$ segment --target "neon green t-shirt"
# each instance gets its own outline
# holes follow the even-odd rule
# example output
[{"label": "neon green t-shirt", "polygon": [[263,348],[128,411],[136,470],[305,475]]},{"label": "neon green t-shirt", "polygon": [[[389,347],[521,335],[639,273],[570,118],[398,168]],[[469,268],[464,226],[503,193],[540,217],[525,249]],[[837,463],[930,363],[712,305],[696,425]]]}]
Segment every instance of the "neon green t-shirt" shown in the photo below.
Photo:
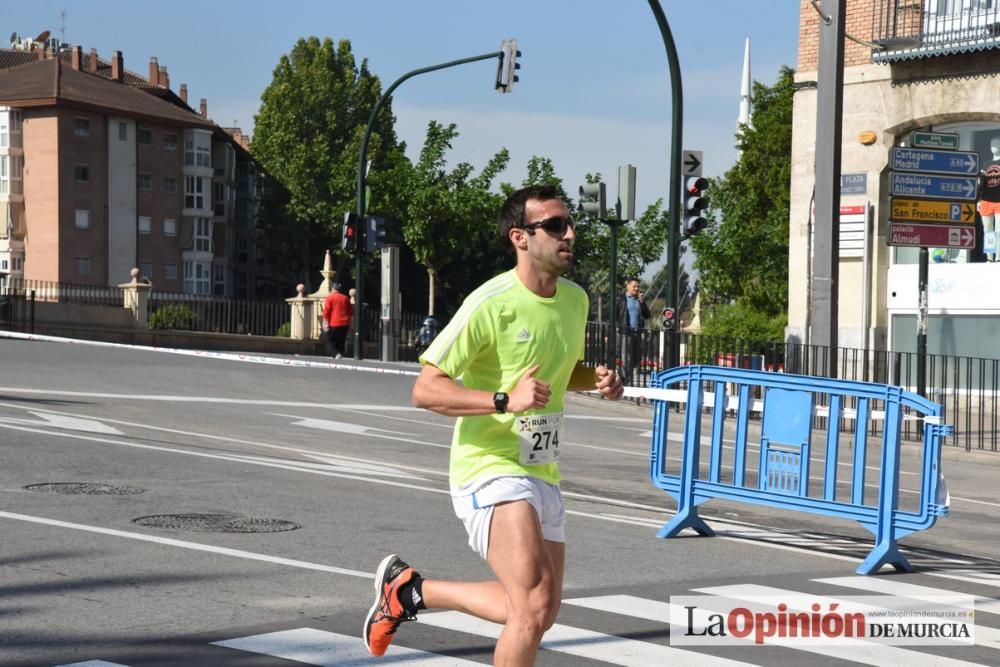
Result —
[{"label": "neon green t-shirt", "polygon": [[547,407],[515,415],[511,413],[461,417],[457,419],[450,452],[450,482],[454,490],[473,489],[479,480],[502,475],[532,476],[554,484],[560,481],[558,462],[528,465],[520,463],[516,416],[561,413],[569,380],[577,362],[583,358],[585,326],[589,305],[585,291],[573,282],[560,277],[554,297],[543,298],[526,289],[512,269],[488,281],[468,296],[454,317],[420,358],[421,363],[434,365],[452,378],[461,378],[465,387],[478,390],[511,392],[530,367],[540,365],[535,377],[550,383],[552,393]]}]

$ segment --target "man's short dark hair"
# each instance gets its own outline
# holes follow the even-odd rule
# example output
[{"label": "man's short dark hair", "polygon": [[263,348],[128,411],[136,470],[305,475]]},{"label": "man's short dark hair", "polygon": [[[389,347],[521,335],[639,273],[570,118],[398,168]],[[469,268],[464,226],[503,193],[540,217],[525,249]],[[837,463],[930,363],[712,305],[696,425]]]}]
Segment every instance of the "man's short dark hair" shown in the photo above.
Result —
[{"label": "man's short dark hair", "polygon": [[523,188],[514,192],[507,198],[502,207],[498,227],[500,244],[511,250],[512,245],[509,239],[509,229],[517,227],[521,227],[527,223],[524,219],[526,202],[531,199],[542,201],[561,199],[558,190],[553,185],[536,185]]}]

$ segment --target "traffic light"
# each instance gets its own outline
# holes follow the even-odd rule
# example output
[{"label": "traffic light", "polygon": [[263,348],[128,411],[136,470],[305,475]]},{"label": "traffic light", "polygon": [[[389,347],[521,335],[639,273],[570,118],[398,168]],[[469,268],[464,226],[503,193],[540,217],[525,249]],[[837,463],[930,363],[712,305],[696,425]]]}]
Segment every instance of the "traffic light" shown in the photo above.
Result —
[{"label": "traffic light", "polygon": [[521,56],[521,52],[517,48],[517,41],[513,39],[507,39],[502,42],[501,47],[501,52],[498,61],[498,67],[495,85],[495,89],[502,93],[507,93],[512,91],[514,85],[520,78],[515,74],[520,68],[520,64],[516,63],[517,58]]},{"label": "traffic light", "polygon": [[357,253],[358,217],[355,213],[345,213],[342,229],[342,235],[341,246],[344,251],[353,254]]},{"label": "traffic light", "polygon": [[370,253],[380,249],[385,245],[386,233],[386,219],[381,216],[367,216],[366,243],[366,250]]},{"label": "traffic light", "polygon": [[579,191],[579,210],[584,213],[592,215],[601,220],[606,219],[606,188],[603,182],[590,183],[580,186]]},{"label": "traffic light", "polygon": [[662,310],[662,326],[665,331],[674,331],[676,327],[675,309],[667,307]]},{"label": "traffic light", "polygon": [[710,186],[708,180],[700,176],[692,176],[687,179],[685,184],[684,205],[684,214],[683,231],[686,236],[693,236],[698,234],[707,227],[707,222],[702,213],[709,205],[708,199],[701,194]]}]

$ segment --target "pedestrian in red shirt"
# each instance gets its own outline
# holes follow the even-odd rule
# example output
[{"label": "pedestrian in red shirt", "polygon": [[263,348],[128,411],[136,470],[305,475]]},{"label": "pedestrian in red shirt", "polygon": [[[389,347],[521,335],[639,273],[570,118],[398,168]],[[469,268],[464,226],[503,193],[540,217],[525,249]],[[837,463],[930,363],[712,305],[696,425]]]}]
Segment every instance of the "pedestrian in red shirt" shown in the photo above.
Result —
[{"label": "pedestrian in red shirt", "polygon": [[327,352],[336,359],[342,358],[346,348],[346,340],[353,316],[354,310],[349,298],[343,291],[342,285],[336,281],[333,285],[333,290],[324,302],[323,315],[323,329],[326,334]]}]

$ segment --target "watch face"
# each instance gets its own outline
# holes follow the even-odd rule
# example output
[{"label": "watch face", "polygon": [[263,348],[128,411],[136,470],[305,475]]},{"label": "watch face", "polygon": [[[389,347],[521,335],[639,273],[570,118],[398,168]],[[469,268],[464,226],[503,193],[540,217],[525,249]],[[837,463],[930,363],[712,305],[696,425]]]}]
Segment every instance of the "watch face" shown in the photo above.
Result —
[{"label": "watch face", "polygon": [[494,394],[493,401],[497,412],[502,413],[506,411],[508,400],[508,395],[503,392],[498,392]]}]

